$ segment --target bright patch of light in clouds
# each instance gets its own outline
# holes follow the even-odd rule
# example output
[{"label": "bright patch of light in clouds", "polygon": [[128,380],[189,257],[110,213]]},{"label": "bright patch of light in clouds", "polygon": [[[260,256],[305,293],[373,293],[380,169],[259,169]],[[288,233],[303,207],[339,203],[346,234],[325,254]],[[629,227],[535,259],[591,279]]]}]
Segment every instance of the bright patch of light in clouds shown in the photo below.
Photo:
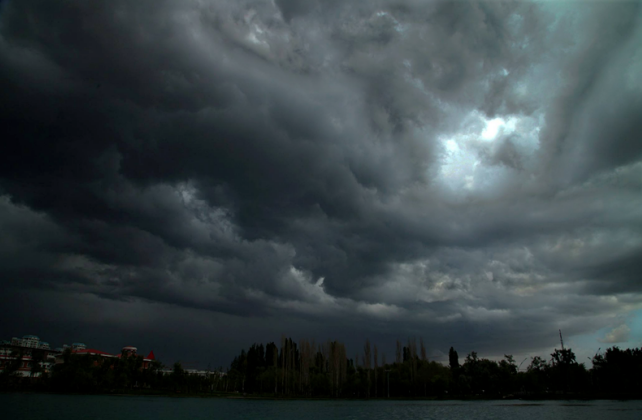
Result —
[{"label": "bright patch of light in clouds", "polygon": [[454,153],[459,151],[460,149],[456,141],[452,139],[450,139],[445,141],[446,148],[448,152]]},{"label": "bright patch of light in clouds", "polygon": [[510,118],[506,121],[505,119],[501,118],[496,118],[489,120],[485,120],[485,127],[481,133],[481,138],[485,140],[493,140],[497,137],[501,130],[504,134],[508,134],[515,131],[517,120],[516,118]]},{"label": "bright patch of light in clouds", "polygon": [[463,116],[460,131],[440,138],[442,153],[439,182],[448,190],[455,192],[463,191],[495,194],[514,179],[515,171],[531,167],[531,163],[539,146],[539,138],[540,126],[543,122],[538,114],[532,116],[518,115],[506,115],[488,119],[479,111],[475,110]]}]

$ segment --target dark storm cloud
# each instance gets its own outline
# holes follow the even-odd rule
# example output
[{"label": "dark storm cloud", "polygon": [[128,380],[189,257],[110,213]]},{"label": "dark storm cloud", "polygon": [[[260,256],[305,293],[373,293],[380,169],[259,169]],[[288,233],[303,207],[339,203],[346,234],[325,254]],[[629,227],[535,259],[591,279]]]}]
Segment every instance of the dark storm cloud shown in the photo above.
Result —
[{"label": "dark storm cloud", "polygon": [[[569,42],[578,42],[580,46],[578,53],[566,63],[562,69],[567,84],[548,112],[546,127],[541,138],[543,153],[548,155],[542,160],[556,183],[572,183],[585,180],[597,171],[610,169],[639,160],[642,155],[642,146],[639,140],[641,127],[639,119],[634,117],[642,111],[639,87],[631,86],[631,63],[639,50],[640,30],[640,2],[628,2],[617,6],[607,3],[596,5],[595,13],[579,18],[576,24],[592,28],[593,32],[580,35],[570,32],[565,35]],[[574,162],[572,169],[565,163],[570,160]]]},{"label": "dark storm cloud", "polygon": [[[128,1],[92,2],[6,1],[0,5],[0,88],[3,149],[0,159],[1,278],[9,294],[40,293],[38,301],[54,312],[64,302],[82,312],[89,301],[107,315],[125,309],[138,315],[173,308],[184,316],[225,318],[241,331],[259,318],[273,319],[272,334],[305,321],[314,335],[332,331],[354,340],[354,329],[374,338],[408,334],[433,336],[435,349],[457,343],[470,350],[498,351],[496,336],[511,337],[510,348],[523,352],[549,341],[551,325],[562,326],[573,334],[592,332],[640,304],[637,255],[642,245],[640,119],[642,99],[639,3],[630,2],[579,7],[521,2],[297,1],[267,2]],[[178,320],[173,328],[190,329]],[[127,322],[116,318],[110,328]]]}]

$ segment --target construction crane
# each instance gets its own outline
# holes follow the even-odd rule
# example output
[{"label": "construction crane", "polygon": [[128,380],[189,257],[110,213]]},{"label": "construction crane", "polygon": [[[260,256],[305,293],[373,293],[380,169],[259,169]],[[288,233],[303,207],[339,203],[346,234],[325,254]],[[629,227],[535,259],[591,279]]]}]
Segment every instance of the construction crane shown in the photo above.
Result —
[{"label": "construction crane", "polygon": [[561,345],[562,350],[564,350],[564,346],[561,330],[560,328],[559,333]]}]

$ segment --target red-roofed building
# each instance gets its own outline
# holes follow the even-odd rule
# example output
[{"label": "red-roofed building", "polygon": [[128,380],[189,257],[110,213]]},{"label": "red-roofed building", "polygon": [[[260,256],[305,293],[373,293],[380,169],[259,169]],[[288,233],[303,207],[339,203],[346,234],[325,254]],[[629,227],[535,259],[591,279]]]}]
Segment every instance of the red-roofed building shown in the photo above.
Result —
[{"label": "red-roofed building", "polygon": [[109,353],[94,349],[81,349],[79,350],[75,350],[71,352],[74,354],[81,354],[96,355],[108,357],[117,357]]},{"label": "red-roofed building", "polygon": [[[121,353],[116,355],[95,349],[88,349],[84,344],[81,346],[74,345],[71,350],[71,354],[77,355],[100,356],[104,358],[138,357],[142,359],[142,369],[148,369],[151,361],[156,360],[153,351],[149,352],[151,357],[145,357],[137,354],[137,348],[132,346],[126,346],[122,348]],[[64,363],[64,358],[62,354],[56,358],[56,363]]]}]

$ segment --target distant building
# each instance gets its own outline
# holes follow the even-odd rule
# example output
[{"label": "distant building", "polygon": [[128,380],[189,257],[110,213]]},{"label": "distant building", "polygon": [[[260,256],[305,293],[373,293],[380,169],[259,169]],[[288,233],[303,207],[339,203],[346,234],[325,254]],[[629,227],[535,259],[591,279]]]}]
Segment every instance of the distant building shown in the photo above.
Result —
[{"label": "distant building", "polygon": [[[226,372],[216,371],[203,370],[193,369],[184,369],[184,373],[188,375],[198,376],[205,377],[222,377],[226,375]],[[174,368],[163,368],[158,371],[163,375],[170,375],[174,373]]]},{"label": "distant building", "polygon": [[[113,354],[96,349],[88,348],[84,343],[74,343],[71,347],[71,353],[77,355],[99,356],[105,358],[139,357],[142,358],[142,369],[145,369],[149,368],[151,362],[155,360],[155,356],[153,351],[150,352],[146,358],[137,354],[137,348],[132,346],[127,346],[123,347],[120,354]],[[64,359],[62,353],[56,357],[56,363],[64,363]]]},{"label": "distant building", "polygon": [[41,342],[39,337],[34,335],[24,335],[21,339],[16,337],[12,338],[10,342],[4,341],[2,343],[7,343],[15,347],[42,349],[50,349],[49,343],[45,342]]},{"label": "distant building", "polygon": [[[64,363],[63,353],[67,350],[76,355],[99,356],[105,358],[140,357],[142,361],[142,369],[148,369],[152,361],[156,360],[153,350],[145,357],[136,353],[138,348],[131,346],[124,346],[119,354],[113,354],[99,350],[89,348],[83,343],[79,342],[52,349],[49,343],[40,340],[39,336],[31,335],[26,335],[21,338],[14,337],[10,340],[4,340],[0,342],[0,373],[9,367],[16,368],[15,375],[26,377],[37,377],[44,373],[49,373],[55,364]],[[34,370],[37,362],[39,369]]]},{"label": "distant building", "polygon": [[83,343],[73,343],[71,347],[73,351],[78,350],[82,350],[86,348],[86,345]]},{"label": "distant building", "polygon": [[[26,335],[21,338],[14,337],[10,340],[3,340],[0,344],[0,371],[3,371],[18,362],[17,370],[15,372],[16,375],[26,377],[37,377],[43,373],[49,373],[55,362],[55,358],[59,351],[51,349],[49,343],[41,341],[39,337],[34,335]],[[31,372],[38,364],[39,369],[35,372]]]},{"label": "distant building", "polygon": [[220,377],[225,376],[225,372],[213,371],[206,370],[190,369],[185,369],[185,373],[191,375],[195,376],[208,377]]}]

